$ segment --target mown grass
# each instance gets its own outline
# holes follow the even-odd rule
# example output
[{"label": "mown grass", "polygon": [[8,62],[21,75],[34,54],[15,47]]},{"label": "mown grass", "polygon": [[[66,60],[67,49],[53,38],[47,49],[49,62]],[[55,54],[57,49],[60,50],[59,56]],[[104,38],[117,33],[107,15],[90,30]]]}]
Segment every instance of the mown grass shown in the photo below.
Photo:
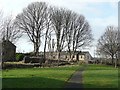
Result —
[{"label": "mown grass", "polygon": [[46,68],[33,68],[19,69],[3,70],[3,74],[2,72],[3,78],[3,88],[60,88],[64,87],[65,84],[69,77],[79,68],[81,67],[79,65],[75,65],[73,66],[66,66],[62,67]]},{"label": "mown grass", "polygon": [[118,88],[118,68],[110,67],[112,66],[98,65],[88,65],[86,69],[83,73],[83,83],[85,88]]},{"label": "mown grass", "polygon": [[2,90],[2,70],[0,70],[0,90]]}]

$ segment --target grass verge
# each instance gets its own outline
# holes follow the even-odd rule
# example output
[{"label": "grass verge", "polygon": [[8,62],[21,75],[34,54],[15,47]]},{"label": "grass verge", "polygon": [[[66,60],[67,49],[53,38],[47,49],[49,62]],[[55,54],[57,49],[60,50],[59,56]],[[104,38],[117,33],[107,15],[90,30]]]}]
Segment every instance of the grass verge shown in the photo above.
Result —
[{"label": "grass verge", "polygon": [[88,65],[88,66],[84,72],[83,75],[83,83],[85,88],[118,88],[118,68],[110,67],[112,66],[98,65]]}]

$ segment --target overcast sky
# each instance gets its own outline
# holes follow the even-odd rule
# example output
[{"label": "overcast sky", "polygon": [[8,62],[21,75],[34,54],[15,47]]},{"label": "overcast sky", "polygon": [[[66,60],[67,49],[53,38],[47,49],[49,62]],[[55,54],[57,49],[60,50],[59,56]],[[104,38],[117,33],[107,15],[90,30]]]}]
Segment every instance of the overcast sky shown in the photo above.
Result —
[{"label": "overcast sky", "polygon": [[[91,26],[92,32],[94,36],[95,41],[93,43],[94,46],[96,45],[96,42],[104,32],[106,27],[109,25],[112,25],[117,26],[118,24],[118,1],[120,0],[0,0],[0,10],[2,10],[3,11],[5,16],[11,15],[11,13],[14,17],[19,13],[21,13],[23,8],[27,7],[31,2],[39,1],[43,1],[48,3],[50,5],[54,5],[59,7],[63,7],[74,11],[85,16]],[[26,52],[33,51],[33,47],[31,43],[29,42],[28,41],[27,37],[24,37],[20,39],[19,40],[16,44],[18,53],[19,52]],[[87,49],[92,55],[93,57],[94,55],[94,51],[95,47],[90,47],[92,48],[88,49]],[[40,51],[44,50],[43,49],[43,47],[40,47]]]}]

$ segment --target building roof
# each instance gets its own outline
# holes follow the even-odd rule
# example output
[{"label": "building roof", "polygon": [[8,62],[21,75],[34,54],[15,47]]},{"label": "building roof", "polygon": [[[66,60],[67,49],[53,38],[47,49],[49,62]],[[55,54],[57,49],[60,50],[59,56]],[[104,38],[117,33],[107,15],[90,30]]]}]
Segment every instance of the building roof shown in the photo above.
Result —
[{"label": "building roof", "polygon": [[0,41],[0,43],[4,44],[2,43],[8,43],[15,47],[16,47],[13,43],[8,40],[3,40],[5,41]]},{"label": "building roof", "polygon": [[[80,51],[76,51],[75,54],[86,55],[87,53],[90,54],[88,51],[82,51],[84,52]],[[64,55],[65,55],[69,53],[70,52],[64,51],[63,51],[59,54]],[[43,54],[43,52],[39,52],[42,54]],[[52,53],[57,53],[55,52],[50,52]],[[49,52],[45,52],[48,53],[49,53]],[[72,53],[72,52],[71,51],[71,53]]]}]

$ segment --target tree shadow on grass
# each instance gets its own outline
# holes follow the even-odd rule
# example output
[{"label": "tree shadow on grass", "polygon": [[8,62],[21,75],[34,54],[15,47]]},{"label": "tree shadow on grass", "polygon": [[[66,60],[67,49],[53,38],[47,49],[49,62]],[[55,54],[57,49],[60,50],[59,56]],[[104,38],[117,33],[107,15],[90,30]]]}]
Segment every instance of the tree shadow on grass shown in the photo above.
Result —
[{"label": "tree shadow on grass", "polygon": [[5,88],[62,88],[64,86],[65,82],[65,81],[54,79],[49,78],[37,77],[20,77],[16,78],[10,77],[12,78],[3,78],[2,83],[3,90]]}]

